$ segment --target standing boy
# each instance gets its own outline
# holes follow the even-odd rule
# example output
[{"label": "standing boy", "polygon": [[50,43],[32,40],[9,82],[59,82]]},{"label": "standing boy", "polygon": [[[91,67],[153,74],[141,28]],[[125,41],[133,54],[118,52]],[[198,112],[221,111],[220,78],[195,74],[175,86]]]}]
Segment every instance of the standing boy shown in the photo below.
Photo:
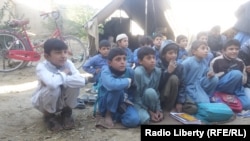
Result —
[{"label": "standing boy", "polygon": [[160,49],[163,37],[163,35],[161,34],[157,34],[153,36],[153,48],[155,52],[155,57],[157,62],[160,58]]},{"label": "standing boy", "polygon": [[107,40],[102,40],[101,42],[100,40],[98,54],[88,59],[83,66],[83,70],[93,75],[94,81],[95,82],[91,90],[92,93],[97,93],[98,91],[99,86],[98,84],[98,80],[100,76],[100,71],[103,66],[108,64],[108,62],[107,57],[110,50],[110,42]]},{"label": "standing boy", "polygon": [[179,46],[179,49],[177,62],[180,63],[185,59],[188,57],[188,53],[186,49],[188,42],[188,40],[186,36],[184,35],[179,35],[178,37],[177,35],[176,42]]},{"label": "standing boy", "polygon": [[132,85],[134,74],[133,68],[126,67],[126,52],[120,48],[112,48],[108,56],[108,66],[104,66],[101,72],[100,81],[100,86],[98,94],[99,100],[99,111],[104,118],[104,123],[108,128],[112,128],[114,125],[114,121],[121,122],[123,126],[130,127],[135,127],[139,125],[139,117],[137,112],[133,105],[134,95],[134,86]]},{"label": "standing boy", "polygon": [[160,95],[158,90],[160,78],[161,76],[161,69],[156,67],[155,66],[156,62],[155,57],[155,51],[150,47],[142,47],[138,52],[137,56],[138,54],[139,63],[140,65],[135,68],[135,81],[134,79],[137,88],[135,101],[137,110],[138,110],[141,121],[141,124],[148,124],[150,120],[153,122],[159,122],[163,119],[163,115],[162,110],[160,105],[160,101],[159,97]]},{"label": "standing boy", "polygon": [[[38,87],[34,93],[32,97],[32,102],[33,106],[43,113],[45,121],[49,129],[53,131],[58,131],[64,129],[70,129],[74,128],[74,121],[72,117],[72,109],[76,107],[77,103],[77,98],[79,94],[80,89],[84,86],[86,82],[84,78],[80,74],[71,61],[67,59],[68,52],[68,48],[66,44],[62,41],[57,39],[48,39],[44,45],[44,56],[46,60],[38,64],[36,68],[36,72],[38,79],[38,83],[39,81]],[[56,116],[56,115],[59,111],[62,119],[62,125],[59,119]]]},{"label": "standing boy", "polygon": [[138,57],[137,56],[138,50],[142,47],[146,46],[151,47],[153,41],[151,37],[149,36],[142,36],[139,40],[139,42],[140,46],[136,49],[134,50],[133,54],[135,65],[135,67],[139,65]]},{"label": "standing boy", "polygon": [[[208,40],[208,36],[207,32],[199,32],[197,35],[197,40],[206,42],[206,44]],[[206,58],[204,59],[208,62],[207,63],[209,67],[211,61],[214,57],[213,53],[212,53],[210,48],[209,47],[208,45],[208,54]]]},{"label": "standing boy", "polygon": [[208,36],[208,42],[207,42],[209,47],[210,47],[212,54],[213,52],[214,57],[220,56],[221,54],[222,48],[225,41],[226,40],[224,36],[222,36],[220,32],[221,32],[221,27],[218,25],[213,27],[212,28],[209,33]]},{"label": "standing boy", "polygon": [[133,53],[130,48],[128,48],[129,43],[128,36],[126,34],[122,33],[122,34],[117,35],[116,40],[118,47],[125,51],[126,52],[126,56],[127,66],[132,67],[133,67],[134,63],[133,57]]}]

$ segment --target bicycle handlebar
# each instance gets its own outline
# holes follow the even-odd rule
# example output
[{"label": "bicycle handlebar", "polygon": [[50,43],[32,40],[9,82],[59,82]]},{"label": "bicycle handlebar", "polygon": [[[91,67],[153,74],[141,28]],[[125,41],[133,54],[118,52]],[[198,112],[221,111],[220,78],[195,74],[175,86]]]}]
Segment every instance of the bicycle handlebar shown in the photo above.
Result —
[{"label": "bicycle handlebar", "polygon": [[50,11],[52,12],[48,12],[40,14],[40,16],[48,17],[50,14],[55,20],[58,19],[60,16],[60,12],[58,11]]}]

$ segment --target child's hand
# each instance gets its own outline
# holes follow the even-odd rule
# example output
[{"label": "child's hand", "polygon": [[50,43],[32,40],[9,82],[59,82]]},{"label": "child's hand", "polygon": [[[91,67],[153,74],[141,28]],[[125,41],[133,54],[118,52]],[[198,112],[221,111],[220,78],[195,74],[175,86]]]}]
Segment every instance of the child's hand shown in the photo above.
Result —
[{"label": "child's hand", "polygon": [[182,112],[182,104],[178,103],[176,105],[176,111],[178,112]]},{"label": "child's hand", "polygon": [[97,68],[95,71],[96,75],[97,74],[100,72],[100,68]]},{"label": "child's hand", "polygon": [[67,68],[66,68],[61,72],[63,72],[67,75],[71,75],[72,74],[70,70]]},{"label": "child's hand", "polygon": [[151,120],[153,121],[151,122],[160,122],[163,118],[163,113],[159,111],[155,112],[155,113],[151,111],[149,111]]},{"label": "child's hand", "polygon": [[171,60],[169,63],[167,71],[169,72],[167,73],[171,73],[176,69],[177,65],[176,61],[175,60]]},{"label": "child's hand", "polygon": [[210,71],[207,73],[207,77],[210,78],[214,76],[215,75],[214,72]]},{"label": "child's hand", "polygon": [[158,122],[158,118],[156,114],[156,113],[153,112],[149,110],[150,118],[152,122]]},{"label": "child's hand", "polygon": [[158,122],[162,120],[163,120],[163,113],[159,111],[157,111],[156,114]]}]

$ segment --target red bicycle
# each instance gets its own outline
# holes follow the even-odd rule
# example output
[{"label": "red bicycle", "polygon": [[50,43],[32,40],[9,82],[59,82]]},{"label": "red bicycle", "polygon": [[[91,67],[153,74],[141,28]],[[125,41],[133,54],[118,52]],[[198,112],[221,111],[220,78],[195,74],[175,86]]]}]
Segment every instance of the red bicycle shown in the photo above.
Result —
[{"label": "red bicycle", "polygon": [[[26,66],[29,62],[34,61],[39,61],[43,52],[43,46],[44,42],[34,45],[31,40],[27,33],[27,25],[29,24],[29,20],[17,20],[15,19],[7,23],[14,30],[0,30],[0,72],[6,72],[13,71]],[[41,14],[41,16],[51,16],[55,22],[56,28],[49,38],[57,38],[64,41],[68,45],[69,51],[69,58],[75,65],[79,69],[85,61],[87,56],[87,48],[88,46],[83,44],[83,42],[76,37],[71,35],[66,36],[62,34],[61,30],[58,24],[58,19],[60,15],[59,11],[54,11],[50,12]]]}]

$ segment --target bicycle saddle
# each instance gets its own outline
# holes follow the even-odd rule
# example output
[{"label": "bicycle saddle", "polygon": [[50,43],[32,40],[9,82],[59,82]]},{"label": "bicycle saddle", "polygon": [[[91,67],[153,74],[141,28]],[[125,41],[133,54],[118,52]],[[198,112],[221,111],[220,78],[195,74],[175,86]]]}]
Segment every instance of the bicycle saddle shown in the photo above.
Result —
[{"label": "bicycle saddle", "polygon": [[13,19],[13,20],[9,22],[9,26],[12,27],[19,27],[29,24],[29,20],[21,20]]}]

